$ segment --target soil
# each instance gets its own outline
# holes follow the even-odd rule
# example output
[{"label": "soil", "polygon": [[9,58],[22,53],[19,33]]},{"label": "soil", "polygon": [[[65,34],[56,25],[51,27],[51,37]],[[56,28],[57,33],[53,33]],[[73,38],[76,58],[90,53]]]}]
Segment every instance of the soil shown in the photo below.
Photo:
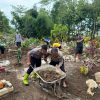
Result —
[{"label": "soil", "polygon": [[80,74],[79,69],[79,68],[81,64],[81,62],[70,62],[66,61],[65,64],[65,68],[67,76],[66,79],[68,82],[68,87],[66,88],[62,88],[65,94],[68,98],[65,99],[63,98],[60,99],[54,96],[53,94],[51,95],[42,90],[41,87],[39,87],[37,83],[36,85],[30,77],[30,82],[29,86],[24,86],[22,83],[21,75],[20,74],[24,75],[23,74],[23,71],[26,67],[27,69],[26,58],[26,52],[25,52],[22,57],[22,61],[21,63],[23,64],[17,65],[16,62],[17,61],[14,55],[14,53],[11,53],[5,56],[7,57],[3,59],[7,59],[11,61],[11,63],[9,67],[5,67],[10,70],[9,71],[1,73],[0,74],[0,80],[3,79],[5,79],[9,81],[13,84],[14,88],[14,92],[8,94],[2,97],[0,97],[0,100],[100,100],[100,89],[96,89],[94,90],[95,92],[94,96],[91,96],[86,93],[87,89],[86,83],[85,83],[87,79],[91,79],[90,78],[94,79],[94,73],[98,71],[100,72],[100,63],[97,63],[97,65],[93,71],[93,72],[86,76]]},{"label": "soil", "polygon": [[54,81],[61,78],[61,75],[55,71],[52,71],[47,70],[43,71],[38,71],[38,73],[45,81],[50,82]]}]

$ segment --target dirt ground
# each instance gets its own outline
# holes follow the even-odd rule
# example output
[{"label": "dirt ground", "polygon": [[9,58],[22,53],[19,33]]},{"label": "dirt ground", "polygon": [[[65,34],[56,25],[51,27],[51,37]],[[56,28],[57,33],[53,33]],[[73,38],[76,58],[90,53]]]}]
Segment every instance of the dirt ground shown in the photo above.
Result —
[{"label": "dirt ground", "polygon": [[[68,88],[62,90],[67,94],[65,95],[69,97],[67,98],[62,98],[60,99],[54,96],[49,94],[44,91],[36,84],[30,79],[30,84],[29,86],[25,86],[22,84],[22,80],[18,79],[18,73],[25,68],[27,68],[26,62],[26,58],[25,54],[22,58],[22,65],[20,66],[15,65],[16,61],[15,57],[12,54],[10,59],[9,57],[10,62],[11,60],[11,65],[9,67],[11,71],[11,72],[0,73],[0,80],[3,79],[5,79],[9,81],[13,84],[14,88],[14,92],[11,93],[4,96],[0,98],[0,100],[100,100],[100,89],[96,89],[95,91],[95,95],[93,97],[89,95],[87,95],[86,90],[87,92],[87,87],[85,82],[86,82],[87,79],[92,78],[94,79],[93,73],[98,72],[96,71],[100,71],[100,63],[97,64],[97,68],[96,66],[94,72],[88,75],[89,76],[84,76],[80,74],[79,69],[79,65],[80,67],[81,63],[71,62],[65,61],[65,67],[67,76],[66,78],[68,82]],[[6,59],[8,59],[7,57]]]}]

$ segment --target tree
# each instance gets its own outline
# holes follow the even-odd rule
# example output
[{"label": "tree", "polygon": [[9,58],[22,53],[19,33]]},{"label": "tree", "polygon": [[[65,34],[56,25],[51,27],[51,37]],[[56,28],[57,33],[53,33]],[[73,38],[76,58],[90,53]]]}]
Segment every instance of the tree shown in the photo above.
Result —
[{"label": "tree", "polygon": [[100,15],[100,0],[92,0],[92,2],[89,1],[91,0],[54,0],[56,1],[52,0],[41,0],[43,5],[51,3],[53,4],[53,7],[51,11],[51,15],[54,22],[54,23],[58,24],[62,24],[67,25],[68,29],[68,31],[69,37],[71,33],[75,33],[73,34],[79,33],[83,33],[88,34],[86,33],[91,33],[91,38],[93,38],[95,34],[97,34],[99,30],[99,25],[98,21],[99,21],[98,19]]},{"label": "tree", "polygon": [[9,33],[10,27],[9,25],[9,21],[2,11],[0,9],[0,32],[5,33]]},{"label": "tree", "polygon": [[38,15],[37,8],[33,7],[35,8],[29,9],[26,13],[26,14],[32,16],[33,18],[37,18]]},{"label": "tree", "polygon": [[100,11],[99,13],[100,7],[100,1],[99,0],[95,0],[91,3],[87,2],[84,1],[86,0],[79,0],[77,8],[79,9],[77,10],[79,15],[79,18],[83,19],[81,21],[81,27],[82,25],[83,20],[85,23],[83,26],[85,28],[82,30],[88,29],[88,30],[91,34],[91,38],[93,38],[98,30],[97,23],[98,19],[97,21],[98,16],[100,16]]},{"label": "tree", "polygon": [[55,24],[53,30],[51,30],[51,36],[52,40],[55,40],[56,38],[60,41],[63,42],[61,41],[66,41],[68,36],[67,37],[68,27],[67,29],[66,25],[59,24]]},{"label": "tree", "polygon": [[40,9],[39,14],[37,18],[36,25],[38,36],[40,38],[45,37],[48,36],[46,37],[50,36],[50,31],[53,26],[53,24],[52,20],[49,15],[45,9]]},{"label": "tree", "polygon": [[[40,0],[40,2],[42,5],[43,6],[39,9],[38,10],[36,6],[32,8],[27,10],[20,6],[16,7],[14,7],[14,11],[12,13],[13,17],[13,21],[12,21],[16,28],[22,35],[29,37],[36,37],[40,38],[44,37],[48,37],[50,36],[50,32],[52,29],[54,24],[61,25],[63,25],[67,27],[67,38],[70,39],[70,36],[74,36],[73,37],[78,33],[83,33],[84,35],[88,35],[92,38],[100,31],[99,27],[100,27],[99,19],[100,15],[100,0],[92,0],[92,2],[89,2],[89,0]],[[52,9],[48,10],[42,8],[46,8],[46,3],[47,5],[51,4],[53,5]],[[60,40],[62,36],[63,37],[62,35],[60,38]],[[62,28],[61,26],[60,28]],[[54,28],[53,30],[55,30]],[[65,36],[65,33],[64,34]]]},{"label": "tree", "polygon": [[[50,31],[53,25],[52,20],[50,16],[46,10],[44,9],[40,9],[38,12],[37,9],[33,7],[34,8],[28,9],[30,10],[24,11],[19,11],[19,9],[12,12],[13,18],[12,22],[15,27],[23,36],[29,37],[33,37],[37,38],[35,37],[41,38],[45,36],[50,36]],[[21,8],[20,10],[22,10]],[[20,12],[20,14],[18,13]]]},{"label": "tree", "polygon": [[24,25],[22,34],[27,37],[36,37],[37,36],[36,31],[36,19],[31,16],[25,16],[23,17]]},{"label": "tree", "polygon": [[26,9],[22,6],[20,5],[19,4],[16,8],[16,6],[12,6],[13,10],[11,13],[13,17],[12,21],[11,22],[15,27],[16,31],[17,29],[22,35],[24,28],[23,30],[24,26],[24,22],[23,17],[25,14]]},{"label": "tree", "polygon": [[13,18],[13,20],[11,21],[13,25],[14,25],[16,30],[18,30],[21,34],[21,30],[23,29],[23,23],[22,19],[16,12],[12,12]]}]

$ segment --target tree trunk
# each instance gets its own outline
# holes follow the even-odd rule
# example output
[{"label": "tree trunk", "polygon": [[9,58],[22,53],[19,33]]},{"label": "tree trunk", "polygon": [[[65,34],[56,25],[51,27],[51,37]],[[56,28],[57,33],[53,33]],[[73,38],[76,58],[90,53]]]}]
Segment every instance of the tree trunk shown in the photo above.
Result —
[{"label": "tree trunk", "polygon": [[93,27],[93,31],[92,38],[95,38],[96,28],[96,20],[94,18]]},{"label": "tree trunk", "polygon": [[68,34],[68,42],[70,39],[70,29],[69,27]]}]

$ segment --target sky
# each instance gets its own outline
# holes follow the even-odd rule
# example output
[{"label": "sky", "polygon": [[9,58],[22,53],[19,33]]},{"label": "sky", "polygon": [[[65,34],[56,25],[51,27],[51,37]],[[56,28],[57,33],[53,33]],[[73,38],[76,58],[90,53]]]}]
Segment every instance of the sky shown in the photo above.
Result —
[{"label": "sky", "polygon": [[[2,10],[7,17],[8,18],[11,20],[12,19],[11,14],[12,9],[12,5],[16,6],[19,5],[24,5],[26,9],[27,8],[32,8],[34,4],[36,4],[40,2],[40,0],[0,0],[0,10]],[[50,5],[46,8],[48,9],[52,8],[52,5]],[[38,7],[41,5],[37,5]],[[92,0],[88,0],[90,1]]]},{"label": "sky", "polygon": [[0,10],[3,11],[6,16],[11,20],[12,16],[11,18],[11,12],[12,8],[11,5],[17,6],[18,5],[23,5],[27,8],[32,8],[34,4],[36,4],[41,0],[0,0]]}]

